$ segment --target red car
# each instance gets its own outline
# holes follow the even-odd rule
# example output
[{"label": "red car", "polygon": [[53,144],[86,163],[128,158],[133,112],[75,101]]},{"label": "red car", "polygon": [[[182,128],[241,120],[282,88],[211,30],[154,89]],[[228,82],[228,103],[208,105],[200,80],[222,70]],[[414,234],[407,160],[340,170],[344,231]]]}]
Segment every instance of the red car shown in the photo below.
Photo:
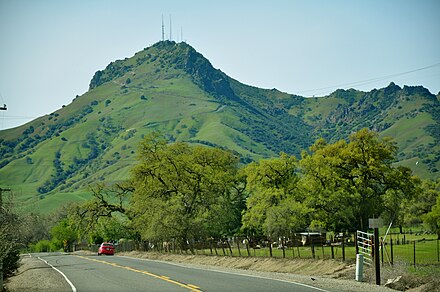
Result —
[{"label": "red car", "polygon": [[114,249],[115,251],[113,244],[105,242],[101,244],[98,250],[98,256],[102,254],[110,255],[114,255]]}]

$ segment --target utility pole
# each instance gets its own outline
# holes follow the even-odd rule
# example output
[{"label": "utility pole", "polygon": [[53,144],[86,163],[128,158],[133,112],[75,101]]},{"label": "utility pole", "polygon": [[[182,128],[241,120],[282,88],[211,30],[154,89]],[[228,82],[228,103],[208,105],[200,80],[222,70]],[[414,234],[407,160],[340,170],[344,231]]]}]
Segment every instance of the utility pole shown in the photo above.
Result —
[{"label": "utility pole", "polygon": [[[3,261],[1,257],[0,260],[0,291],[3,291]],[[3,204],[2,197],[3,191],[11,191],[11,189],[6,189],[0,188],[0,214],[4,213],[3,212]],[[1,110],[7,110],[7,107],[5,103],[2,108],[1,106],[0,109]]]}]

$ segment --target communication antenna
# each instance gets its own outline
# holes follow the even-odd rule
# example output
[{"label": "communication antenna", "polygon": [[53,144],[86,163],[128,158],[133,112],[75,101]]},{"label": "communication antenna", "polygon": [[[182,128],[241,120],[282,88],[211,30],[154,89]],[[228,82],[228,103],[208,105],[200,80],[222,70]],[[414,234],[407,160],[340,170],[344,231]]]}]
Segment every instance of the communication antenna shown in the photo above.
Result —
[{"label": "communication antenna", "polygon": [[164,22],[163,13],[162,16],[162,41],[166,40],[165,39],[165,35]]},{"label": "communication antenna", "polygon": [[170,21],[170,35],[169,40],[172,41],[172,23],[171,14],[169,15]]}]

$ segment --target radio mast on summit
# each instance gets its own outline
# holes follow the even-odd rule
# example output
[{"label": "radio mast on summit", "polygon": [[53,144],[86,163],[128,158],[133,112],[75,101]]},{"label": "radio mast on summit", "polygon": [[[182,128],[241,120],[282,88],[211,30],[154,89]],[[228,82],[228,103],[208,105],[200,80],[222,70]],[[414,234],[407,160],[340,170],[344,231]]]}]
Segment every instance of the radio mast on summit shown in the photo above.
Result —
[{"label": "radio mast on summit", "polygon": [[169,40],[172,41],[172,23],[171,14],[169,15],[170,23],[170,31]]},{"label": "radio mast on summit", "polygon": [[163,13],[162,16],[162,41],[166,40],[165,39],[165,35],[164,22]]}]

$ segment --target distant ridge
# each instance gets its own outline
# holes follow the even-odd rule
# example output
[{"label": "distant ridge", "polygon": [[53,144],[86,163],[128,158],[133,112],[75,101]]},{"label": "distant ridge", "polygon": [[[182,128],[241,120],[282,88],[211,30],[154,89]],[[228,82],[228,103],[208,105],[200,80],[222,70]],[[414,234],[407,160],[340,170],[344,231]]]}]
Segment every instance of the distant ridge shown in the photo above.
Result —
[{"label": "distant ridge", "polygon": [[43,211],[52,209],[66,201],[81,200],[88,196],[86,188],[89,184],[100,181],[113,182],[127,178],[130,168],[137,162],[135,157],[137,144],[150,132],[158,131],[165,135],[170,142],[181,141],[229,149],[240,157],[243,163],[277,155],[282,152],[299,156],[318,138],[323,137],[331,142],[346,138],[350,134],[365,127],[378,131],[380,135],[393,137],[399,147],[396,163],[411,167],[416,174],[424,178],[436,179],[440,177],[440,99],[421,86],[406,86],[402,88],[393,83],[384,88],[367,92],[340,89],[325,97],[311,98],[245,85],[214,68],[206,58],[185,42],[161,41],[129,58],[112,62],[104,69],[97,71],[91,79],[88,92],[73,99],[71,103],[56,111],[17,128],[0,131],[0,185],[17,190],[24,206],[41,206]]}]

